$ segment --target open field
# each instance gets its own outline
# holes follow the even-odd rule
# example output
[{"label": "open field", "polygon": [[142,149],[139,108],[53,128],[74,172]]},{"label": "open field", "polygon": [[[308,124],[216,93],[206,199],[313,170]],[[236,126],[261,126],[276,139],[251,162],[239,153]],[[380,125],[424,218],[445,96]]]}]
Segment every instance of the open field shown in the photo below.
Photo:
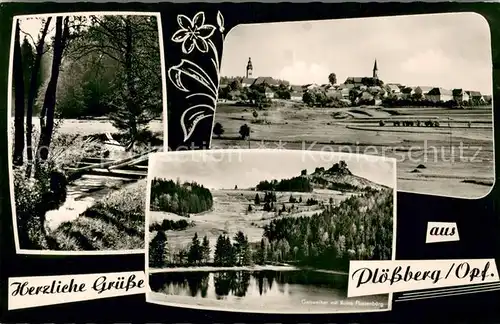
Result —
[{"label": "open field", "polygon": [[[216,121],[222,124],[225,131],[221,138],[213,137],[212,148],[257,148],[337,151],[351,153],[360,153],[393,157],[398,160],[398,190],[441,195],[474,198],[482,197],[489,192],[494,180],[494,167],[492,113],[491,108],[452,109],[436,108],[383,108],[367,107],[345,108],[309,108],[287,102],[258,112],[259,116],[254,119],[251,107],[234,106],[222,104],[217,105]],[[390,120],[438,120],[441,127],[393,127]],[[246,123],[251,127],[250,141],[242,141],[238,133],[240,126]],[[386,126],[379,126],[380,119],[385,122]],[[417,168],[421,163],[425,168]],[[471,128],[466,127],[470,120]]]},{"label": "open field", "polygon": [[[337,203],[350,196],[349,192],[344,194],[331,190],[316,189],[311,193],[302,193],[276,192],[277,198],[275,205],[279,210],[283,205],[287,208],[293,205],[298,208],[289,213],[285,212],[280,217],[273,212],[262,211],[264,192],[249,190],[211,190],[215,202],[211,211],[190,215],[190,219],[172,213],[149,211],[150,223],[160,223],[164,219],[193,221],[195,225],[181,231],[167,231],[169,246],[175,248],[186,248],[190,243],[195,233],[202,237],[207,234],[211,246],[215,246],[219,234],[228,234],[231,238],[241,229],[248,237],[249,242],[258,242],[262,239],[263,227],[273,219],[288,217],[311,216],[322,211],[319,206],[306,206],[306,199],[313,198],[321,202],[327,203],[332,197]],[[291,193],[298,200],[301,196],[303,203],[288,203]],[[253,204],[257,192],[261,199],[260,207]],[[248,212],[248,204],[253,206],[253,211]],[[149,237],[150,241],[155,235],[155,232],[151,232]]]}]

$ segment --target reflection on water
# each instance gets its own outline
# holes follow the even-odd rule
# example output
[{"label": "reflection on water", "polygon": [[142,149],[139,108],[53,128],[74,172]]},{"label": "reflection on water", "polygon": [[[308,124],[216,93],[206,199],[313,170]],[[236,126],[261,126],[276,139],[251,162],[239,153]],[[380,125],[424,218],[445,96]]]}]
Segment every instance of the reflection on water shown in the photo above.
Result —
[{"label": "reflection on water", "polygon": [[[356,301],[352,302],[347,299],[347,283],[348,279],[346,275],[334,274],[309,270],[301,270],[279,271],[272,270],[250,271],[195,271],[158,273],[150,274],[149,279],[151,290],[164,296],[166,301],[175,299],[184,301],[195,300],[194,304],[198,305],[211,304],[215,301],[220,301],[232,302],[250,308],[270,307],[279,308],[279,306],[310,308],[304,301],[325,301],[326,307],[339,308],[334,305],[349,305],[355,307]],[[360,300],[375,303],[370,305],[372,309],[387,308],[388,295],[382,296],[369,296]]]}]

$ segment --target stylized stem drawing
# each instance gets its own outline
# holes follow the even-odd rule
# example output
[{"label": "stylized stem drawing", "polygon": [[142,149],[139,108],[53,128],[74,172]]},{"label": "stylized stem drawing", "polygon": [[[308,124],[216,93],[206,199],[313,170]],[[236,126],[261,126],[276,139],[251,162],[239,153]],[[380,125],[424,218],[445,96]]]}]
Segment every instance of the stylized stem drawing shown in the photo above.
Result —
[{"label": "stylized stem drawing", "polygon": [[[210,53],[212,56],[211,60],[215,73],[212,77],[202,68],[197,64],[190,60],[183,58],[179,64],[171,67],[168,72],[169,79],[178,90],[185,92],[192,92],[185,85],[183,80],[190,79],[202,85],[206,90],[206,92],[198,92],[190,94],[185,97],[187,99],[195,97],[205,97],[210,99],[210,104],[196,104],[189,107],[182,113],[180,121],[185,141],[191,137],[197,124],[203,119],[214,116],[220,82],[219,74],[220,72],[220,65],[218,51],[216,46],[211,39],[216,30],[215,26],[209,24],[205,24],[205,16],[204,12],[199,12],[191,19],[184,15],[178,15],[177,19],[180,29],[174,33],[171,39],[177,43],[182,43],[182,51],[185,55],[189,55],[196,49],[202,53]],[[224,19],[219,10],[217,17],[218,30],[223,42],[224,38]]]}]

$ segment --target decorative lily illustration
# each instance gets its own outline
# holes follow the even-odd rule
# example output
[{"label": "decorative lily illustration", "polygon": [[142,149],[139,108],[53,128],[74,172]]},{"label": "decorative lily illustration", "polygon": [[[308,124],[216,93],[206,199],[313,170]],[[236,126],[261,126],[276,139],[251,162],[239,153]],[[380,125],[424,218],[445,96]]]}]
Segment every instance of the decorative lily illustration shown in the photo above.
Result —
[{"label": "decorative lily illustration", "polygon": [[184,15],[178,15],[177,19],[178,23],[181,28],[172,36],[172,41],[182,43],[182,52],[189,55],[195,47],[200,51],[204,53],[208,52],[208,46],[207,41],[213,34],[216,28],[212,25],[205,25],[205,16],[203,12],[198,12],[192,20]]},{"label": "decorative lily illustration", "polygon": [[[182,59],[180,63],[170,68],[168,72],[169,78],[175,87],[181,91],[186,92],[190,92],[183,81],[187,78],[197,82],[203,86],[207,91],[200,93],[194,93],[186,96],[186,100],[193,97],[205,97],[210,99],[210,104],[196,104],[186,109],[181,116],[181,125],[184,135],[185,142],[193,133],[196,126],[201,120],[214,115],[218,95],[220,66],[218,52],[216,47],[211,38],[216,30],[215,26],[209,24],[205,24],[205,16],[204,12],[199,12],[191,19],[183,15],[178,15],[177,19],[180,29],[173,34],[172,41],[182,44],[182,52],[187,55],[192,53],[195,48],[202,53],[207,53],[211,52],[212,56],[211,61],[215,71],[215,80],[202,68],[197,64],[187,59]],[[222,39],[224,39],[224,19],[220,11],[217,14],[217,22]]]}]

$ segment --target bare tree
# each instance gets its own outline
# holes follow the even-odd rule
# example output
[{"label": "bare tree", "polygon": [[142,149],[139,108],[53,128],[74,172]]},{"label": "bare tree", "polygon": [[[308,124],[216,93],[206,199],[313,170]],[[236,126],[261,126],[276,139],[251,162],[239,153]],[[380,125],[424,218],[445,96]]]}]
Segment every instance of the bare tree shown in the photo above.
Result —
[{"label": "bare tree", "polygon": [[13,59],[13,74],[15,93],[15,107],[14,126],[15,130],[14,137],[13,165],[19,166],[23,164],[24,144],[24,125],[23,127],[24,119],[25,98],[24,85],[24,74],[23,70],[20,37],[20,30],[19,19],[16,24]]},{"label": "bare tree", "polygon": [[[32,120],[34,103],[36,98],[38,89],[39,81],[39,73],[41,64],[41,60],[44,53],[45,40],[52,17],[49,17],[44,21],[42,29],[36,45],[36,52],[34,61],[31,72],[31,76],[28,93],[26,112],[26,137],[27,155],[27,159],[28,163],[32,162],[33,160],[32,135],[33,131],[33,124]],[[31,165],[28,165],[26,172],[28,177],[30,176],[31,172]]]},{"label": "bare tree", "polygon": [[55,110],[57,85],[63,53],[66,46],[69,35],[69,17],[58,16],[56,19],[55,35],[53,45],[53,57],[51,71],[51,75],[45,94],[44,101],[40,116],[40,128],[41,128],[38,148],[40,153],[35,157],[41,161],[46,161],[48,157],[50,145],[53,133],[54,125],[54,116]]}]

